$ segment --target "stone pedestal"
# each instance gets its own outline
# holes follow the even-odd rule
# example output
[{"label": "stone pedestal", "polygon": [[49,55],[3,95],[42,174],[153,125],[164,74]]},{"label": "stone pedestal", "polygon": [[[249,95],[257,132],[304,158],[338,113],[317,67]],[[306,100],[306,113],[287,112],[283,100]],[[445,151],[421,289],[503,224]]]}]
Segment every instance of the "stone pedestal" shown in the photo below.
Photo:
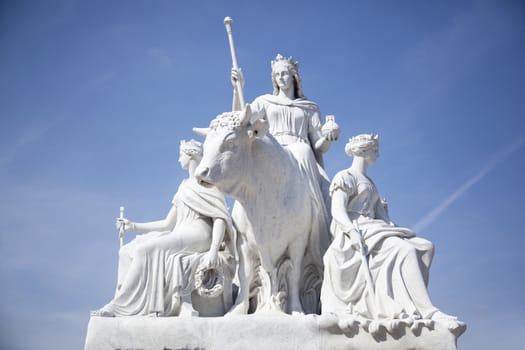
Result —
[{"label": "stone pedestal", "polygon": [[343,333],[337,324],[337,319],[329,316],[310,315],[306,316],[290,316],[258,315],[233,316],[214,318],[195,317],[187,318],[124,317],[114,318],[91,317],[86,338],[85,350],[216,350],[224,349],[233,350],[286,350],[290,349],[305,350],[427,350],[456,350],[456,337],[440,323],[436,323],[431,329],[424,327],[417,329],[406,328],[393,335],[384,331],[373,335],[360,327]]}]

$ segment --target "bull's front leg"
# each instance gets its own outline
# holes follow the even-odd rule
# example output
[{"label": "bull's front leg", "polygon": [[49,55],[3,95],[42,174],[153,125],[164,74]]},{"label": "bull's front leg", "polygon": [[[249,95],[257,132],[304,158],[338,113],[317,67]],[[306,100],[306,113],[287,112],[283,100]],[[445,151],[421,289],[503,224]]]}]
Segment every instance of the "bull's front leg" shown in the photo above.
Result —
[{"label": "bull's front leg", "polygon": [[239,282],[239,290],[234,304],[228,314],[248,314],[250,291],[250,286],[254,277],[254,273],[255,264],[250,249],[254,249],[250,245],[243,233],[238,233],[239,235],[237,245],[237,249],[239,256],[238,274]]},{"label": "bull's front leg", "polygon": [[292,264],[292,268],[290,269],[288,281],[289,280],[288,290],[289,292],[288,299],[288,309],[291,314],[305,314],[300,300],[301,271],[302,261],[306,247],[306,240],[297,239],[290,245],[289,250],[290,257]]}]

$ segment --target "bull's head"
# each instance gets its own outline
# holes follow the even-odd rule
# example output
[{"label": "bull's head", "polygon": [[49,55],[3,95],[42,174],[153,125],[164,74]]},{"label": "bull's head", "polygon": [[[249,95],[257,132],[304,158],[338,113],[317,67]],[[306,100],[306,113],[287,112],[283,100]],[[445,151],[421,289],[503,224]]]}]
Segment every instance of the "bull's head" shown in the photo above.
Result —
[{"label": "bull's head", "polygon": [[226,194],[235,197],[236,190],[247,184],[246,176],[253,168],[254,161],[252,152],[254,142],[265,136],[268,131],[268,123],[262,119],[250,123],[251,111],[249,105],[242,111],[226,112],[219,115],[210,123],[210,127],[205,129],[194,128],[195,132],[206,137],[203,146],[203,157],[195,172],[197,180],[203,185],[213,185]]}]

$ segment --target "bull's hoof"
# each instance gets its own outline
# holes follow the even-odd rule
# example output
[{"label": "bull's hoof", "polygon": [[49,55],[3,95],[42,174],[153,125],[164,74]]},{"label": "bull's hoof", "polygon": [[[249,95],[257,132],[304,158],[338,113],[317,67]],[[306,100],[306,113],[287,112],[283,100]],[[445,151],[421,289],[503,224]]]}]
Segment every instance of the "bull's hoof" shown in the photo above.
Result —
[{"label": "bull's hoof", "polygon": [[197,317],[199,316],[199,312],[195,310],[191,304],[186,302],[183,302],[180,309],[179,316],[180,317]]},{"label": "bull's hoof", "polygon": [[226,317],[234,315],[244,315],[248,313],[248,308],[246,304],[247,303],[240,303],[235,305],[225,314],[225,318]]}]

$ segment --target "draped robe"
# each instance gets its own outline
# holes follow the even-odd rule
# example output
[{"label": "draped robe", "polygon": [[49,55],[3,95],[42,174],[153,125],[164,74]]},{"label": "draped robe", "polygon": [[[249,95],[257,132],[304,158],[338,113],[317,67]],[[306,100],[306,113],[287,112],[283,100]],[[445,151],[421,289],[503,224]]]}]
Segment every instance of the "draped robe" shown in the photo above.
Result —
[{"label": "draped robe", "polygon": [[[215,188],[206,188],[198,184],[193,178],[182,181],[172,202],[176,209],[176,223],[171,231],[160,232],[156,231],[141,235],[122,247],[119,253],[119,281],[115,296],[103,309],[110,311],[116,316],[142,315],[155,314],[162,316],[173,316],[179,313],[181,295],[189,295],[193,288],[193,277],[202,257],[210,248],[213,220],[219,218],[226,222],[224,241],[230,253],[234,254],[234,234],[223,194]],[[220,255],[221,260],[225,257]]]},{"label": "draped robe", "polygon": [[[429,318],[438,310],[431,303],[427,290],[428,276],[434,250],[433,243],[417,236],[408,228],[398,227],[388,222],[378,214],[382,209],[382,203],[374,183],[365,175],[353,173],[348,169],[337,173],[330,186],[330,193],[343,190],[346,200],[346,213],[350,220],[356,220],[358,228],[368,249],[368,267],[364,263],[360,252],[351,247],[348,229],[334,219],[331,225],[334,240],[324,256],[325,272],[321,295],[322,308],[323,312],[342,313],[347,312],[370,318],[400,318],[410,316]],[[368,269],[372,279],[372,285],[367,284]],[[372,310],[376,310],[376,315],[372,314]]]},{"label": "draped robe", "polygon": [[313,151],[314,144],[322,137],[319,105],[304,98],[298,98],[294,100],[286,100],[278,96],[267,94],[258,97],[250,104],[252,115],[251,120],[262,119],[267,120],[269,125],[269,132],[281,145],[289,150],[297,161],[302,171],[307,174],[309,182],[309,188],[304,191],[311,191],[318,212],[325,232],[316,233],[313,244],[318,246],[322,255],[328,246],[330,238],[329,231],[330,215],[328,209],[330,205],[330,198],[328,194],[329,182],[328,177],[322,166],[323,162],[322,155]]}]

